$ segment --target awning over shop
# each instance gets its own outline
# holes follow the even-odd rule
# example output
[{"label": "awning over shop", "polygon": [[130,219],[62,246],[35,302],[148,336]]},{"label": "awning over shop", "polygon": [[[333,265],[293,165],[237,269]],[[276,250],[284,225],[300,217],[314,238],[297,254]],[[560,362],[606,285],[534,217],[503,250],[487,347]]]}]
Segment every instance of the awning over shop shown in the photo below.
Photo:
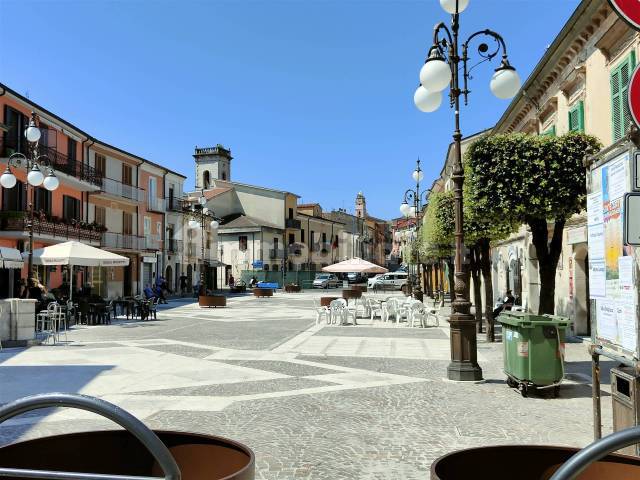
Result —
[{"label": "awning over shop", "polygon": [[24,262],[20,252],[18,249],[7,247],[0,247],[0,268],[20,269],[24,266]]},{"label": "awning over shop", "polygon": [[[224,267],[228,266],[228,265],[224,263],[217,260],[206,260],[205,263],[210,267]],[[200,264],[202,263],[202,259],[198,259],[198,263]]]}]

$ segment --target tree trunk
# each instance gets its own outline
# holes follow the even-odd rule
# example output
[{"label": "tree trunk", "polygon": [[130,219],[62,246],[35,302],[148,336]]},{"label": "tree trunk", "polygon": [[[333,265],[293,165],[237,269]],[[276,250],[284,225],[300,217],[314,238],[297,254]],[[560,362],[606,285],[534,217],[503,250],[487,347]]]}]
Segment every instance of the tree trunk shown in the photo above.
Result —
[{"label": "tree trunk", "polygon": [[432,268],[431,264],[429,264],[425,266],[425,271],[426,279],[425,277],[426,288],[426,292],[427,296],[432,297],[433,297],[433,292],[431,278],[431,274]]},{"label": "tree trunk", "polygon": [[491,252],[489,239],[485,238],[478,241],[479,261],[480,269],[482,273],[485,295],[485,317],[487,326],[486,339],[489,342],[495,342],[495,330],[493,314],[493,297]]},{"label": "tree trunk", "polygon": [[477,333],[482,333],[483,327],[482,321],[483,319],[482,313],[483,313],[482,305],[481,284],[480,276],[479,253],[479,248],[477,244],[470,248],[470,264],[469,264],[471,275],[473,282],[474,306],[474,310],[477,328]]},{"label": "tree trunk", "polygon": [[532,242],[536,250],[536,254],[538,261],[538,265],[540,284],[540,294],[538,314],[555,314],[555,283],[556,271],[562,248],[562,238],[565,221],[564,219],[556,220],[555,222],[551,241],[549,241],[548,223],[544,219],[530,218],[526,220],[532,232]]}]

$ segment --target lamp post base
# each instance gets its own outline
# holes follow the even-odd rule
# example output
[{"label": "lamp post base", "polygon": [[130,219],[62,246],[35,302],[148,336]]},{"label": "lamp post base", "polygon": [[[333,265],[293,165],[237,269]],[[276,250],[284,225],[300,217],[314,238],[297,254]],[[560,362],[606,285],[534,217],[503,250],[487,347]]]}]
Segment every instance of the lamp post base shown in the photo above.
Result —
[{"label": "lamp post base", "polygon": [[457,381],[477,381],[482,380],[482,370],[477,361],[477,350],[476,323],[473,315],[462,313],[452,313],[449,320],[450,328],[451,361],[447,369],[447,379]]}]

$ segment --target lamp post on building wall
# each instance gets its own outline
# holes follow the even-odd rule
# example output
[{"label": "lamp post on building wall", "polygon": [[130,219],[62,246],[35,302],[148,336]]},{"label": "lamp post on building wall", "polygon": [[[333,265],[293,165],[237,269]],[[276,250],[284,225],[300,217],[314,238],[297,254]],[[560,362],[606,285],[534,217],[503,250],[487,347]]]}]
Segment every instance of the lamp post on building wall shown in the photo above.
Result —
[{"label": "lamp post on building wall", "polygon": [[[465,274],[463,270],[463,191],[464,173],[461,156],[460,97],[463,96],[466,106],[469,92],[468,81],[471,77],[470,72],[475,66],[468,68],[468,54],[470,42],[480,37],[485,37],[496,42],[492,49],[484,42],[478,46],[478,54],[482,59],[480,63],[492,60],[502,51],[502,59],[490,82],[490,88],[494,95],[502,99],[512,98],[519,91],[521,83],[519,76],[513,67],[509,64],[505,42],[498,33],[487,29],[474,32],[459,46],[459,27],[460,13],[468,7],[469,0],[440,0],[440,4],[446,12],[452,15],[450,29],[443,21],[435,26],[433,36],[433,45],[430,49],[425,63],[420,72],[420,85],[414,95],[414,103],[422,112],[434,112],[442,103],[442,92],[449,85],[450,106],[454,109],[455,128],[453,135],[455,150],[453,173],[455,209],[455,298],[452,302],[452,312],[449,320],[451,327],[451,362],[447,368],[448,378],[452,380],[471,381],[482,379],[482,371],[477,362],[476,326],[474,318],[470,313],[470,303],[466,296]],[[460,75],[462,75],[462,87],[460,83]]]},{"label": "lamp post on building wall", "polygon": [[[49,191],[55,191],[59,185],[59,180],[54,173],[47,156],[38,154],[38,143],[42,134],[36,124],[36,114],[32,111],[30,122],[24,133],[29,146],[28,150],[29,156],[19,153],[12,154],[9,158],[5,172],[0,177],[0,185],[7,190],[16,186],[17,180],[10,167],[19,168],[24,168],[27,172],[26,196],[28,200],[26,226],[29,238],[28,255],[28,279],[33,275],[33,251],[34,197],[35,187],[42,186]],[[46,178],[42,171],[43,167],[47,173]]]},{"label": "lamp post on building wall", "polygon": [[192,204],[189,213],[190,219],[187,226],[191,229],[201,228],[201,256],[202,264],[200,268],[200,290],[199,295],[206,295],[206,282],[205,269],[208,264],[205,255],[205,231],[208,225],[215,232],[219,226],[219,219],[206,206],[206,198],[203,191],[202,191],[197,203]]},{"label": "lamp post on building wall", "polygon": [[[415,235],[410,245],[410,261],[415,257],[416,269],[412,277],[411,274],[407,283],[408,295],[414,294],[417,299],[422,300],[422,294],[420,282],[417,278],[417,274],[420,268],[420,255],[419,250],[416,246],[419,237],[420,223],[420,217],[422,210],[422,198],[424,194],[425,201],[429,190],[420,191],[420,182],[424,179],[424,174],[420,166],[420,159],[417,159],[416,168],[412,173],[412,177],[416,184],[415,190],[409,189],[405,192],[403,202],[400,207],[400,211],[407,219],[414,218],[415,222],[414,231]],[[411,271],[411,262],[408,266]],[[411,284],[415,283],[415,287]]]}]

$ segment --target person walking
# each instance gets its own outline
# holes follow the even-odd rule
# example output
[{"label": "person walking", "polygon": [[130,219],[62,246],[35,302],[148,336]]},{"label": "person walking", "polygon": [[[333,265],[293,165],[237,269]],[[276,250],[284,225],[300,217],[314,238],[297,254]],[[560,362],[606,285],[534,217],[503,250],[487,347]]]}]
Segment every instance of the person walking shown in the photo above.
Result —
[{"label": "person walking", "polygon": [[179,278],[180,284],[181,297],[185,297],[184,296],[187,291],[187,282],[188,278],[186,275],[182,274]]}]

